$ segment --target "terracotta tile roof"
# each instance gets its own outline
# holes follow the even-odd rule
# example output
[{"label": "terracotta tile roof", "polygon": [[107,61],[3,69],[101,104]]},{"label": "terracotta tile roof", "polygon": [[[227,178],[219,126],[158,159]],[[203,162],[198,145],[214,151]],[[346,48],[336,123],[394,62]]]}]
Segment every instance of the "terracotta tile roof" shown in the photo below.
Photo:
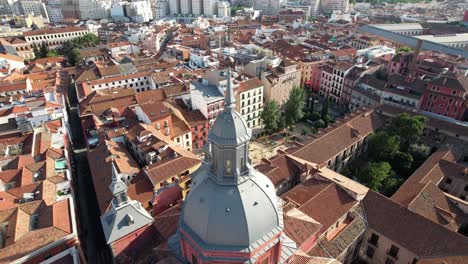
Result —
[{"label": "terracotta tile roof", "polygon": [[235,88],[235,92],[240,93],[253,89],[260,87],[263,87],[263,84],[258,78],[254,77],[256,78],[252,78],[246,81],[243,81],[239,83],[239,86],[236,90]]},{"label": "terracotta tile roof", "polygon": [[467,216],[463,217],[464,213],[454,204],[444,194],[437,186],[430,182],[426,184],[408,206],[408,209],[425,217],[430,220],[448,228],[456,232],[461,225],[462,222],[460,218],[466,218],[462,220],[468,220]]},{"label": "terracotta tile roof", "polygon": [[87,31],[87,29],[83,27],[65,27],[61,28],[49,28],[36,30],[25,32],[24,31],[23,36],[27,37],[30,36],[35,36],[49,34],[55,34],[72,32],[83,31]]},{"label": "terracotta tile roof", "polygon": [[384,119],[371,109],[364,112],[355,113],[343,121],[338,122],[325,130],[323,134],[319,134],[317,138],[308,143],[307,142],[304,147],[290,154],[297,157],[320,165],[329,160],[358,141],[363,139],[371,133],[384,125]]},{"label": "terracotta tile roof", "polygon": [[123,109],[136,104],[136,95],[134,89],[121,89],[119,90],[108,91],[106,90],[102,90],[98,92],[94,91],[85,98],[80,104],[80,112],[81,116],[92,114],[98,116],[102,114],[106,111],[112,108]]},{"label": "terracotta tile roof", "polygon": [[427,183],[431,182],[436,185],[442,180],[443,176],[442,172],[439,166],[439,161],[447,159],[449,163],[451,161],[455,159],[451,150],[447,148],[441,148],[431,155],[411,176],[398,190],[395,194],[392,195],[391,199],[396,202],[404,206],[408,206],[414,199]]},{"label": "terracotta tile roof", "polygon": [[130,199],[139,201],[145,208],[145,209],[149,210],[149,204],[148,202],[152,200],[154,193],[153,185],[145,175],[141,175],[143,176],[137,178],[133,183],[128,186],[128,188],[127,192]]},{"label": "terracotta tile roof", "polygon": [[290,179],[293,179],[300,173],[301,169],[294,161],[287,156],[281,154],[267,160],[265,159],[263,160],[264,164],[257,165],[255,168],[261,172],[268,176],[275,186],[278,187],[281,183]]},{"label": "terracotta tile roof", "polygon": [[165,99],[165,97],[164,90],[160,89],[156,89],[154,90],[150,90],[142,92],[136,94],[136,99],[139,104],[143,104],[148,102],[161,101]]},{"label": "terracotta tile roof", "polygon": [[109,157],[113,162],[118,173],[123,173],[129,175],[135,175],[139,173],[140,169],[137,163],[130,154],[123,143],[111,141],[106,140],[107,149],[111,153],[107,159],[109,160]]},{"label": "terracotta tile roof", "polygon": [[166,97],[169,98],[176,97],[174,96],[179,96],[185,94],[189,94],[190,92],[189,88],[187,85],[183,84],[176,84],[178,85],[173,85],[165,87],[162,88]]},{"label": "terracotta tile roof", "polygon": [[4,183],[8,183],[13,181],[17,181],[19,180],[18,177],[19,175],[22,171],[22,169],[15,169],[13,170],[9,170],[1,171],[0,174],[0,181],[1,179]]},{"label": "terracotta tile roof", "polygon": [[206,124],[208,122],[207,118],[203,115],[199,109],[191,111],[182,111],[185,121],[186,120],[190,127],[195,127],[202,124]]},{"label": "terracotta tile roof", "polygon": [[317,235],[321,226],[321,224],[296,208],[292,208],[288,210],[285,208],[283,212],[284,230],[287,236],[290,238],[300,247],[308,240]]},{"label": "terracotta tile roof", "polygon": [[468,256],[449,256],[445,257],[441,257],[427,258],[423,258],[418,261],[419,264],[439,264],[443,263],[444,264],[463,264],[468,263]]},{"label": "terracotta tile roof", "polygon": [[101,215],[105,213],[108,209],[112,200],[112,195],[108,189],[111,183],[112,179],[112,173],[111,160],[105,158],[108,158],[107,148],[105,144],[105,136],[103,132],[99,132],[99,142],[98,146],[94,149],[88,151],[87,156],[93,182]]},{"label": "terracotta tile roof", "polygon": [[151,121],[155,121],[160,120],[163,118],[170,116],[172,113],[171,109],[167,108],[163,103],[162,101],[154,101],[143,104],[140,104],[139,106],[149,119]]},{"label": "terracotta tile roof", "polygon": [[[297,205],[299,210],[319,222],[322,226],[322,231],[326,230],[353,207],[358,203],[355,200],[335,183],[320,181],[312,178],[293,188],[281,197],[287,201],[290,201]],[[333,210],[329,210],[329,208],[333,208]]]},{"label": "terracotta tile roof", "polygon": [[111,66],[97,64],[97,68],[99,73],[100,73],[101,77],[103,77],[115,75],[120,75],[120,70],[119,65],[109,65]]},{"label": "terracotta tile roof", "polygon": [[8,193],[14,196],[19,199],[22,198],[24,193],[34,193],[39,189],[40,185],[40,183],[38,182],[30,184],[7,190]]},{"label": "terracotta tile roof", "polygon": [[9,54],[0,54],[0,58],[3,59],[11,60],[19,62],[24,62],[24,59],[21,57],[15,55]]},{"label": "terracotta tile roof", "polygon": [[22,82],[20,83],[16,83],[10,84],[8,83],[4,84],[0,84],[0,92],[4,93],[5,92],[23,91],[24,91],[27,89],[26,82]]},{"label": "terracotta tile roof", "polygon": [[7,264],[21,256],[27,255],[66,236],[69,234],[58,228],[52,226],[45,228],[32,231],[29,232],[14,243],[0,250],[0,264]]},{"label": "terracotta tile roof", "polygon": [[16,197],[12,195],[7,192],[0,192],[0,222],[4,222],[1,217],[5,217],[5,213],[9,210],[17,207],[17,197]]},{"label": "terracotta tile roof", "polygon": [[65,58],[61,56],[56,56],[58,57],[52,57],[42,58],[34,60],[33,64],[45,64],[58,63],[62,63],[66,61],[66,59]]},{"label": "terracotta tile roof", "polygon": [[167,159],[162,162],[157,162],[148,166],[145,170],[146,173],[153,183],[159,183],[165,180],[171,179],[172,177],[180,175],[186,171],[191,170],[202,162],[200,160],[183,156],[179,156],[172,159]]},{"label": "terracotta tile roof", "polygon": [[446,228],[416,213],[414,213],[395,202],[370,190],[362,202],[369,227],[375,230],[384,236],[412,252],[421,257],[438,257],[461,256],[468,256],[468,239],[457,233],[450,231]]},{"label": "terracotta tile roof", "polygon": [[179,218],[181,214],[182,210],[182,205],[183,204],[179,203],[174,206],[166,210],[160,214],[154,217],[155,221],[153,222],[155,227],[158,231],[163,237],[163,238],[167,240],[168,239],[176,232],[178,225]]},{"label": "terracotta tile roof", "polygon": [[70,211],[69,204],[68,200],[63,200],[53,204],[52,207],[53,213],[52,211],[53,217],[53,226],[60,229],[65,232],[70,234],[73,230],[72,229],[70,218]]},{"label": "terracotta tile roof", "polygon": [[176,137],[181,136],[190,132],[191,131],[190,128],[187,123],[186,123],[175,115],[172,115],[172,129],[173,129],[172,133],[173,137]]}]

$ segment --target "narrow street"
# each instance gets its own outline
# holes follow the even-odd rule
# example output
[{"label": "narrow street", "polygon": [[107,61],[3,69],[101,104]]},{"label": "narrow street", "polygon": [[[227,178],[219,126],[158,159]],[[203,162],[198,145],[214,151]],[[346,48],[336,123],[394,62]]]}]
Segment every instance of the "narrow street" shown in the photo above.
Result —
[{"label": "narrow street", "polygon": [[73,170],[77,195],[76,193],[79,221],[81,225],[81,231],[80,238],[84,246],[85,254],[89,263],[112,263],[112,257],[111,252],[105,240],[100,220],[100,213],[92,179],[87,159],[87,151],[85,142],[81,132],[81,123],[78,114],[76,96],[69,96],[71,106],[67,108],[69,115],[73,141]]}]

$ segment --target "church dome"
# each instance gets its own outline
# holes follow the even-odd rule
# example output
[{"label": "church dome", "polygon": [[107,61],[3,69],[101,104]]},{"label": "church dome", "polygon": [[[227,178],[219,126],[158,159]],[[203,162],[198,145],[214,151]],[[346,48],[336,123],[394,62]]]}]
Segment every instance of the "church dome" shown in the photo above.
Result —
[{"label": "church dome", "polygon": [[209,175],[209,170],[205,164],[198,171],[193,174],[192,189],[184,203],[182,220],[184,225],[196,234],[200,240],[210,247],[223,246],[248,247],[281,225],[278,209],[278,202],[273,184],[267,177],[254,169],[250,170],[249,179],[237,185],[219,185]]},{"label": "church dome", "polygon": [[251,129],[247,125],[245,121],[239,113],[235,111],[223,111],[217,118],[213,126],[210,130],[209,136],[209,140],[223,145],[234,145],[246,142],[250,140],[251,136]]},{"label": "church dome", "polygon": [[[191,175],[192,181],[189,193],[184,202],[180,222],[180,232],[177,233],[183,246],[197,251],[201,258],[205,258],[217,263],[251,263],[262,253],[256,249],[261,248],[265,249],[273,245],[270,240],[274,238],[275,243],[282,244],[279,237],[283,229],[282,206],[278,198],[273,184],[269,178],[253,168],[250,163],[248,146],[252,133],[242,116],[236,112],[235,98],[230,83],[230,69],[228,69],[228,81],[225,109],[217,118],[209,133],[205,161],[200,168]],[[197,263],[196,258],[189,249],[183,253],[188,262]],[[248,256],[238,257],[231,253],[249,252]],[[205,252],[215,252],[219,255],[214,256],[210,253],[204,256]],[[273,254],[272,250],[264,254]],[[277,252],[275,256],[279,256],[281,252]],[[280,250],[281,246],[275,249]]]}]

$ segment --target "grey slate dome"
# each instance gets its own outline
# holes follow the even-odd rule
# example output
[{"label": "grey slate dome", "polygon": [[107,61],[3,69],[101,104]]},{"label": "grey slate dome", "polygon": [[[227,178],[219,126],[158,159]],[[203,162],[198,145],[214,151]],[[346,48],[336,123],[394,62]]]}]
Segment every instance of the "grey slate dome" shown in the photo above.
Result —
[{"label": "grey slate dome", "polygon": [[250,172],[249,179],[237,185],[221,185],[216,183],[208,174],[210,173],[205,165],[201,167],[198,171],[194,173],[191,190],[184,204],[182,219],[183,223],[193,231],[203,243],[210,247],[229,246],[246,248],[253,244],[267,234],[281,225],[278,210],[278,203],[274,187],[271,181],[264,175],[253,169]]},{"label": "grey slate dome", "polygon": [[245,121],[239,113],[235,111],[225,112],[224,110],[217,118],[213,126],[210,130],[208,138],[210,142],[217,142],[218,144],[227,145],[236,144],[246,142],[250,140],[252,133],[251,129],[247,125]]}]

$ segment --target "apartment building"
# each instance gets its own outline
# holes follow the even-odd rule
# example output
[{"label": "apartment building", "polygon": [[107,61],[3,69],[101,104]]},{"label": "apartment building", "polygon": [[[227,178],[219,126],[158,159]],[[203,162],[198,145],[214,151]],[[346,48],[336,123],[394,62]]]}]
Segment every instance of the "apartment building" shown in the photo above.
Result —
[{"label": "apartment building", "polygon": [[254,78],[243,75],[241,75],[233,81],[234,91],[236,98],[236,106],[237,110],[243,117],[246,121],[248,127],[252,129],[254,134],[260,132],[262,128],[261,120],[260,115],[263,109],[263,84],[258,78],[254,77]]},{"label": "apartment building", "polygon": [[[392,200],[370,190],[362,202],[368,225],[359,254],[364,261],[378,264],[391,263],[456,263],[456,260],[463,264],[467,259],[466,255],[468,247],[468,241],[465,237],[442,226],[417,213],[411,211]],[[426,197],[430,197],[431,193],[426,192]],[[422,199],[432,199],[434,197]],[[441,208],[435,210],[441,210],[445,210]]]},{"label": "apartment building", "polygon": [[161,101],[155,101],[139,105],[135,107],[135,112],[139,120],[148,125],[150,125],[167,137],[171,138],[177,145],[190,151],[192,148],[192,135],[191,130],[188,124],[174,113],[169,104]]},{"label": "apartment building", "polygon": [[[203,0],[203,14],[206,16],[214,16],[218,14],[218,2],[220,1],[214,0]],[[202,1],[200,0],[193,0],[196,1]]]},{"label": "apartment building", "polygon": [[433,113],[449,117],[458,120],[464,121],[468,120],[467,114],[468,112],[468,101],[467,97],[468,93],[468,77],[462,74],[458,74],[453,72],[447,72],[447,73],[439,77],[434,78],[428,82],[421,104],[421,109]]},{"label": "apartment building", "polygon": [[184,15],[188,15],[192,14],[192,0],[180,0],[180,13],[178,13]]},{"label": "apartment building", "polygon": [[323,12],[332,13],[334,12],[332,11],[340,11],[344,12],[348,11],[349,5],[349,0],[321,0],[320,3],[321,9]]},{"label": "apartment building", "polygon": [[[322,96],[330,96],[331,101],[334,103],[345,103],[346,99],[345,92],[345,79],[349,74],[354,67],[355,66],[349,63],[343,62],[333,65],[329,64],[322,67],[322,75],[319,94]],[[351,95],[349,92],[349,98]]]},{"label": "apartment building", "polygon": [[190,180],[187,176],[198,168],[201,162],[195,155],[188,151],[175,145],[173,141],[163,135],[153,127],[150,126],[144,127],[140,124],[136,124],[129,128],[125,136],[126,145],[128,149],[139,163],[144,166],[144,172],[151,183],[154,193],[158,193],[161,190],[174,185],[181,185],[184,195],[190,184]]},{"label": "apartment building", "polygon": [[120,75],[98,79],[90,81],[83,82],[82,85],[83,89],[86,93],[84,94],[89,94],[90,92],[105,89],[129,88],[134,89],[137,93],[140,92],[151,90],[153,86],[152,80],[153,79],[149,77],[151,72],[137,72],[126,75]]},{"label": "apartment building", "polygon": [[[285,103],[289,97],[290,91],[295,87],[300,87],[301,83],[301,75],[302,71],[299,67],[298,64],[288,59],[284,59],[278,64],[267,64],[266,67],[267,71],[262,71],[260,75],[261,76],[260,80],[261,80],[264,86],[264,96],[267,101],[276,100],[281,106]],[[244,71],[247,73],[256,76],[248,71]],[[260,67],[259,69],[264,67]]]},{"label": "apartment building", "polygon": [[192,82],[190,85],[190,94],[193,110],[199,110],[207,118],[211,127],[213,125],[216,118],[224,109],[224,97],[216,86],[207,84],[208,82],[203,83],[197,82]]},{"label": "apartment building", "polygon": [[181,14],[181,0],[168,0],[169,4],[169,11],[171,15]]},{"label": "apartment building", "polygon": [[93,1],[85,0],[76,0],[74,1],[78,1],[79,12],[80,18],[83,20],[96,19],[106,19],[110,17],[111,1],[109,0],[97,0]]},{"label": "apartment building", "polygon": [[46,6],[46,4],[39,0],[20,0],[19,3],[24,14],[27,15],[32,14],[30,15],[36,16],[40,16],[48,21],[49,21],[49,18]]}]

